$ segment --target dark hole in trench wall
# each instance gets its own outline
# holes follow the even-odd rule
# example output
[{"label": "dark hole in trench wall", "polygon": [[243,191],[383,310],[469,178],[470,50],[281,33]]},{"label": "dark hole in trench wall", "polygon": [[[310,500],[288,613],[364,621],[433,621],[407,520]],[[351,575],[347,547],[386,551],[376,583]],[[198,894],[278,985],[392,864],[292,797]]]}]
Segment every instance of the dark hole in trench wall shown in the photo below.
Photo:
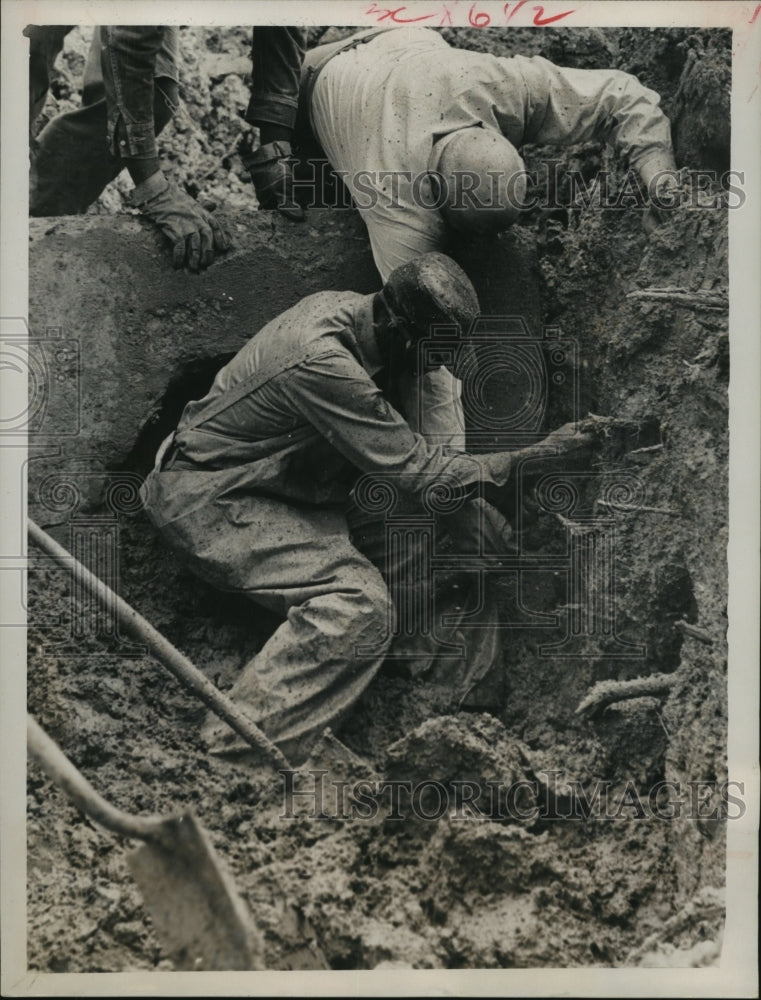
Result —
[{"label": "dark hole in trench wall", "polygon": [[166,436],[176,428],[183,411],[188,402],[203,398],[210,388],[218,371],[234,357],[234,351],[210,357],[196,359],[184,366],[170,381],[163,395],[139,431],[134,445],[122,468],[145,475],[152,469],[157,450]]}]

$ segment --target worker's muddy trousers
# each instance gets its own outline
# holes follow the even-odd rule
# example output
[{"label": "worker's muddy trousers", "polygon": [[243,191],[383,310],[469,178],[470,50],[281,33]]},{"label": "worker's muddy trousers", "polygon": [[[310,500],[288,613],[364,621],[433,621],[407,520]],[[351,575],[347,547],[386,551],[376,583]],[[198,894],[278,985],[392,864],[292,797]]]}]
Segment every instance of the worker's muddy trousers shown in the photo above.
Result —
[{"label": "worker's muddy trousers", "polygon": [[[243,668],[229,694],[296,762],[305,756],[311,742],[329,725],[336,727],[381,666],[391,640],[393,616],[388,590],[380,572],[351,544],[346,518],[340,511],[292,505],[263,497],[248,496],[233,501],[213,502],[161,527],[162,534],[194,573],[220,589],[241,594],[284,616],[285,620],[257,654]],[[210,715],[203,730],[210,750],[234,752],[245,745],[226,726]]]}]

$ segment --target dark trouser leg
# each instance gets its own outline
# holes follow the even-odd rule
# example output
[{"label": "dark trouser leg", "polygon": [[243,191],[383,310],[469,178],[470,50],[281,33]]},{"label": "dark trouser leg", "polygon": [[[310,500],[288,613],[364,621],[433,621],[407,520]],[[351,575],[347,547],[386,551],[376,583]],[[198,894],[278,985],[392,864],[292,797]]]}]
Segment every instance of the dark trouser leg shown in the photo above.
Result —
[{"label": "dark trouser leg", "polygon": [[50,74],[56,59],[62,50],[65,37],[74,26],[50,25],[31,25],[23,31],[30,40],[29,94],[29,122],[30,128],[42,110],[49,90]]},{"label": "dark trouser leg", "polygon": [[253,80],[252,97],[245,116],[247,121],[259,128],[260,146],[254,151],[252,134],[245,135],[239,147],[240,155],[253,180],[261,209],[278,209],[286,217],[296,220],[303,219],[303,210],[296,202],[293,195],[293,165],[290,146],[297,115],[301,67],[306,49],[306,30],[294,27],[256,27],[253,34]]},{"label": "dark trouser leg", "polygon": [[[123,169],[124,161],[111,155],[107,145],[107,111],[105,97],[97,96],[103,85],[94,78],[87,82],[87,95],[94,102],[77,110],[59,116],[47,125],[38,138],[38,148],[30,172],[30,216],[54,216],[83,213],[99,197],[103,190]],[[177,82],[162,76],[154,82],[154,121],[157,135],[172,117],[178,102]]]},{"label": "dark trouser leg", "polygon": [[306,48],[306,29],[294,27],[256,27],[253,33],[252,57],[253,63],[253,78],[252,97],[246,113],[246,121],[260,128],[262,145],[277,140],[290,140],[293,131],[298,103],[300,72]]}]

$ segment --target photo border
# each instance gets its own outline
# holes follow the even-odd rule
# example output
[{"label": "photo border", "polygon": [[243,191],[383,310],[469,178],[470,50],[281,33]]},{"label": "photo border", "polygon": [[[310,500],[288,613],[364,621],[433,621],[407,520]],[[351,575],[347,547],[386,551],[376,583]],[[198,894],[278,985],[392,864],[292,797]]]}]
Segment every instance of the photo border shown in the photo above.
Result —
[{"label": "photo border", "polygon": [[[757,989],[758,762],[759,470],[761,411],[761,304],[757,289],[761,268],[761,82],[757,73],[761,55],[761,4],[696,0],[618,3],[607,0],[571,4],[552,1],[542,4],[547,16],[575,8],[560,24],[567,27],[680,26],[733,28],[732,99],[732,165],[745,172],[746,205],[729,214],[730,331],[729,604],[729,681],[728,776],[745,784],[746,816],[727,825],[727,916],[721,967],[693,969],[404,970],[321,972],[51,974],[26,971],[25,716],[25,629],[6,629],[2,637],[2,699],[0,703],[2,818],[0,885],[2,892],[2,994],[8,996],[206,996],[239,995],[370,996],[374,995],[585,996],[749,996]],[[3,263],[0,278],[0,316],[27,317],[27,49],[19,43],[25,23],[145,23],[156,19],[157,4],[151,0],[71,2],[2,0],[2,156],[0,186]],[[406,4],[347,0],[291,0],[287,3],[223,0],[202,4],[186,2],[161,3],[161,22],[192,25],[272,23],[325,24],[371,26],[377,22],[366,13],[374,8],[401,9],[412,14],[442,6],[441,0],[406,0]],[[2,552],[27,553],[22,523],[7,484],[2,491]],[[17,573],[0,572],[0,603],[16,602]],[[447,0],[457,26],[469,26],[470,0]],[[476,10],[496,14],[504,4],[478,0]],[[2,446],[0,460],[6,470],[8,456]]]}]

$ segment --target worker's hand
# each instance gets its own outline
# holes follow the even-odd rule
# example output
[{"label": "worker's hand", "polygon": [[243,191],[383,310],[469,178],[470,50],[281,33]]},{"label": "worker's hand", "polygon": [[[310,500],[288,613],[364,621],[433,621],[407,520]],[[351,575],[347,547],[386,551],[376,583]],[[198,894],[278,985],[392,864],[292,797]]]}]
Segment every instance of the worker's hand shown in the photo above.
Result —
[{"label": "worker's hand", "polygon": [[290,143],[284,140],[274,141],[253,149],[253,133],[246,133],[237,147],[244,167],[248,170],[256,190],[257,198],[261,209],[276,209],[290,220],[301,221],[304,217],[304,210],[295,200],[293,189],[293,168],[294,160]]},{"label": "worker's hand", "polygon": [[553,431],[542,440],[519,451],[521,457],[532,457],[539,458],[566,455],[576,451],[587,450],[595,441],[594,427],[590,420],[568,423]]},{"label": "worker's hand", "polygon": [[505,485],[516,463],[530,459],[552,458],[586,450],[594,444],[599,434],[599,429],[591,418],[580,422],[566,424],[554,431],[542,440],[536,443],[515,451],[498,452],[479,456],[479,460],[495,484],[500,486]]},{"label": "worker's hand", "polygon": [[456,551],[465,554],[505,555],[509,550],[509,545],[512,535],[511,527],[500,511],[481,497],[469,501],[456,511],[441,518],[442,524],[451,536]]},{"label": "worker's hand", "polygon": [[192,198],[158,171],[135,188],[133,198],[136,205],[147,218],[151,219],[171,242],[174,268],[181,268],[185,262],[192,271],[197,271],[210,265],[214,258],[214,251],[227,251],[232,242],[224,217],[206,211]]},{"label": "worker's hand", "polygon": [[683,203],[687,195],[686,183],[682,175],[671,171],[664,171],[662,175],[655,180],[654,190],[651,198],[651,202],[641,221],[646,232],[651,233],[671,218],[673,214]]}]

